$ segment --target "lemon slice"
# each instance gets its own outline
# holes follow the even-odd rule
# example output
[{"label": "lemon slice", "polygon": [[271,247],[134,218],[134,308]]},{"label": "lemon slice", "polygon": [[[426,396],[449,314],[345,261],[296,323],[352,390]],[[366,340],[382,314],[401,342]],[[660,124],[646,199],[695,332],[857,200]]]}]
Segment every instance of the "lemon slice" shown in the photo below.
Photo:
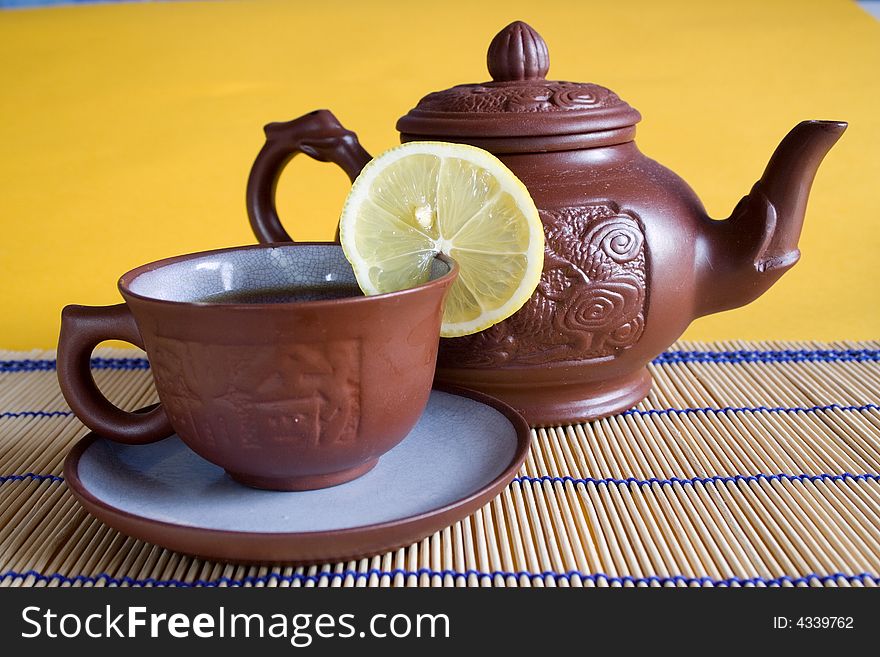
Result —
[{"label": "lemon slice", "polygon": [[409,142],[386,152],[369,162],[354,183],[340,218],[340,241],[362,290],[369,296],[412,287],[428,280],[434,256],[441,252],[459,263],[459,275],[447,296],[441,331],[443,337],[461,336],[481,331],[505,319],[521,308],[537,287],[543,267],[544,235],[538,212],[526,188],[502,162],[484,150],[467,145],[437,142]]}]

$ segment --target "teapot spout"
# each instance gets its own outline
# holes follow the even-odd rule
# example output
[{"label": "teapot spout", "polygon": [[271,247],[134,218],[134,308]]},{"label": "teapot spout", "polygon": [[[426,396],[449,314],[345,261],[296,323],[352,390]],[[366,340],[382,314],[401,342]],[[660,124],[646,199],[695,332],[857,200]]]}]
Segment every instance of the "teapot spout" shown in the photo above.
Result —
[{"label": "teapot spout", "polygon": [[698,264],[699,287],[698,316],[735,308],[751,302],[772,286],[800,257],[798,246],[810,190],[818,168],[825,156],[847,128],[846,121],[803,121],[790,131],[775,150],[762,176],[748,195],[741,200],[728,220],[711,223],[704,233],[704,255]]}]

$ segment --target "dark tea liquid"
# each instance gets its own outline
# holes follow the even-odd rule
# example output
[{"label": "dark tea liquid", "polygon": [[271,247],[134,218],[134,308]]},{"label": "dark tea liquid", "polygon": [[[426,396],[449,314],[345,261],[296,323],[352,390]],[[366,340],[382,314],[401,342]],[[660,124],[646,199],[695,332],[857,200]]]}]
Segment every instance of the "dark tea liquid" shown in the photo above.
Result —
[{"label": "dark tea liquid", "polygon": [[205,297],[201,301],[213,303],[248,304],[268,304],[328,300],[352,297],[363,296],[363,293],[356,284],[326,284],[328,285],[302,286],[294,286],[287,288],[271,288],[228,291]]}]

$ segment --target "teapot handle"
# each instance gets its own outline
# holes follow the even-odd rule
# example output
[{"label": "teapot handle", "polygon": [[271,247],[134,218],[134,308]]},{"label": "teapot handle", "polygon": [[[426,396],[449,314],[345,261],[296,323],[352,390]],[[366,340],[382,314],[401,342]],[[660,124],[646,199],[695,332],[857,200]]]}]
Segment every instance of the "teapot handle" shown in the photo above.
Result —
[{"label": "teapot handle", "polygon": [[265,126],[266,142],[255,160],[248,179],[246,201],[251,226],[260,243],[285,242],[293,241],[282,226],[278,216],[275,201],[277,183],[286,164],[297,154],[302,152],[319,161],[333,162],[342,168],[353,182],[371,157],[362,147],[354,133],[343,128],[334,115],[329,110],[316,110],[294,120],[282,123],[271,123]]}]

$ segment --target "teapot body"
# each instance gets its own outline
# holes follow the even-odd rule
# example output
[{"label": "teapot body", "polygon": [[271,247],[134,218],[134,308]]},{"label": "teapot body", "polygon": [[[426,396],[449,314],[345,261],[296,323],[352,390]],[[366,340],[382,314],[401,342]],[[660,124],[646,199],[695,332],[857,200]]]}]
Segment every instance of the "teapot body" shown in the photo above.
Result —
[{"label": "teapot body", "polygon": [[[810,188],[821,161],[847,128],[844,121],[804,121],[784,136],[759,179],[723,222],[710,219],[694,192],[681,178],[640,152],[634,141],[639,112],[609,89],[595,84],[548,80],[549,56],[546,44],[533,28],[517,20],[497,34],[488,48],[487,64],[492,80],[430,93],[396,123],[403,141],[450,141],[481,147],[498,156],[528,188],[538,208],[545,232],[544,268],[538,288],[515,315],[475,335],[441,340],[436,379],[477,390],[503,400],[521,412],[531,425],[557,425],[599,418],[629,409],[647,396],[652,382],[647,365],[682,334],[693,318],[742,306],[760,296],[800,259],[798,243]],[[247,185],[247,206],[252,228],[261,242],[285,242],[291,239],[280,223],[273,198],[283,167],[298,153],[339,165],[353,181],[371,157],[328,110],[316,110],[294,120],[265,126],[266,142],[255,160]]]},{"label": "teapot body", "polygon": [[547,153],[499,154],[500,159],[526,184],[538,208],[545,230],[545,259],[541,283],[525,306],[510,318],[478,334],[441,340],[437,380],[480,390],[502,399],[519,409],[533,425],[548,425],[604,416],[630,408],[647,394],[651,382],[645,365],[676,340],[694,317],[696,289],[694,266],[699,246],[700,224],[707,219],[701,203],[687,184],[668,169],[643,155],[633,141],[611,146]]}]

